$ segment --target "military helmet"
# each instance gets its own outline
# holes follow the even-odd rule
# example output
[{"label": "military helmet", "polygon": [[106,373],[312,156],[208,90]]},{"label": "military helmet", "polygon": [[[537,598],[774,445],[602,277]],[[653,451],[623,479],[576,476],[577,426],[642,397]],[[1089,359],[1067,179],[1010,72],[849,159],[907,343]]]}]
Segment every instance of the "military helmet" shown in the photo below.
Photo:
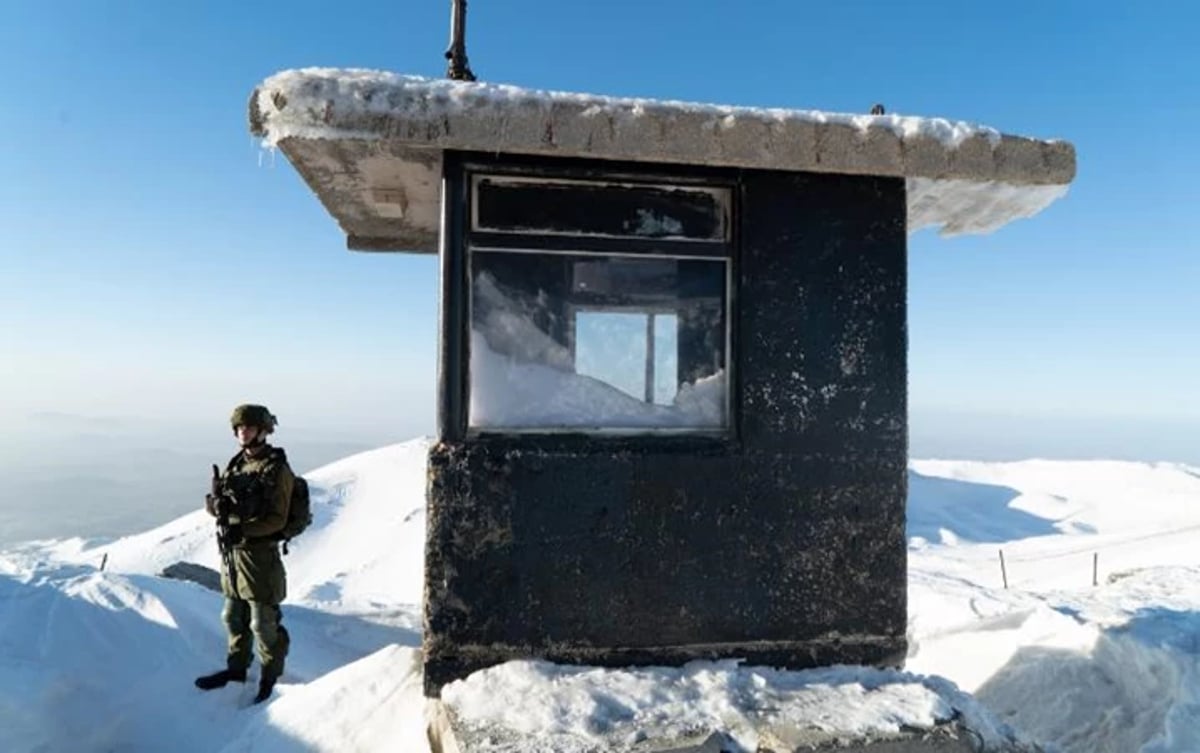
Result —
[{"label": "military helmet", "polygon": [[238,406],[233,410],[230,420],[232,429],[236,429],[239,425],[254,426],[267,433],[272,433],[277,424],[277,419],[265,406],[253,404],[243,404]]}]

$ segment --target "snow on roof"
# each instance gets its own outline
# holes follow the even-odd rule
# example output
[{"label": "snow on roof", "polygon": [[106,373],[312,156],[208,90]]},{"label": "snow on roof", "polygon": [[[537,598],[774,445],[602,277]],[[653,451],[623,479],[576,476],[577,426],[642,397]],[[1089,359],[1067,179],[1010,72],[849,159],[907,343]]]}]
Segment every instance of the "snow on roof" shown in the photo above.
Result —
[{"label": "snow on roof", "polygon": [[[865,133],[880,127],[902,138],[932,138],[949,147],[957,147],[970,138],[982,137],[994,145],[1000,143],[1003,135],[993,128],[948,119],[893,115],[850,114],[776,108],[756,108],[527,89],[513,85],[428,78],[373,70],[307,68],[281,72],[266,79],[257,91],[264,135],[272,144],[289,135],[310,138],[342,138],[355,133],[335,121],[355,115],[416,116],[426,113],[456,115],[492,108],[503,111],[532,105],[549,109],[559,106],[577,106],[587,118],[635,118],[653,116],[656,112],[700,115],[713,127],[736,128],[744,120],[784,123],[841,124]],[[362,129],[361,135],[377,134],[375,128]]]},{"label": "snow on roof", "polygon": [[440,185],[440,153],[445,150],[578,157],[607,160],[904,177],[909,181],[909,230],[939,225],[945,234],[990,232],[1013,219],[1032,216],[1063,195],[1075,172],[1075,150],[1068,142],[1003,135],[993,128],[940,118],[737,107],[532,90],[509,85],[430,79],[377,71],[310,68],[280,72],[262,82],[250,99],[250,127],[268,146],[281,148],[354,239],[356,225],[403,216],[402,230],[415,231],[410,242],[424,247],[437,238],[436,193]]}]

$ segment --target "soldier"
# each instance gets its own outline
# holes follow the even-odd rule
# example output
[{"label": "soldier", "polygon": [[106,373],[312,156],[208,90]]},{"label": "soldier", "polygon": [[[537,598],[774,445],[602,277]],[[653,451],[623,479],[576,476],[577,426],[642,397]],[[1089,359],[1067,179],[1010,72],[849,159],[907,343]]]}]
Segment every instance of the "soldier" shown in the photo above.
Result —
[{"label": "soldier", "polygon": [[214,465],[212,491],[206,498],[206,510],[218,520],[218,544],[222,554],[221,581],[225,603],[222,617],[228,632],[227,668],[196,679],[195,685],[205,691],[220,688],[231,682],[245,682],[254,643],[262,666],[255,704],[266,700],[283,671],[290,638],[282,623],[281,602],[286,598],[286,576],[279,550],[280,535],[288,516],[294,478],[283,451],[266,443],[278,422],[266,407],[259,405],[240,405],[232,413],[231,424],[241,450],[231,459],[223,476]]}]

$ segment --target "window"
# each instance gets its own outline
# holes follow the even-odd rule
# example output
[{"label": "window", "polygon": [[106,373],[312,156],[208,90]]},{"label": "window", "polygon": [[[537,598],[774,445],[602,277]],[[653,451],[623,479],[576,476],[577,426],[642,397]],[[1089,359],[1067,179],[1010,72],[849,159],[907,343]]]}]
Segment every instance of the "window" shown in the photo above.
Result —
[{"label": "window", "polygon": [[[714,188],[679,190],[661,186],[570,182],[569,190],[549,189],[524,178],[519,190],[530,200],[539,196],[543,202],[536,211],[520,200],[508,208],[488,205],[495,180],[474,180],[472,216],[488,218],[488,229],[468,234],[468,270],[470,290],[469,385],[468,426],[478,430],[720,431],[729,426],[728,383],[729,298],[728,189]],[[556,201],[575,202],[585,197],[593,212],[554,211]],[[638,212],[649,197],[656,223],[630,220],[650,215]],[[618,236],[623,226],[636,243],[625,247]],[[673,212],[672,197],[678,198],[684,210]],[[668,239],[657,235],[664,226],[675,236]],[[521,232],[493,229],[520,225]],[[694,229],[697,238],[677,237]],[[591,237],[603,231],[603,242]]]},{"label": "window", "polygon": [[627,394],[655,405],[672,405],[678,390],[678,363],[677,352],[678,316],[673,313],[633,313],[599,310],[579,310],[575,319],[575,361],[577,373],[598,379],[620,389]]},{"label": "window", "polygon": [[472,229],[505,233],[527,233],[625,238],[664,238],[699,241],[725,241],[728,237],[728,189],[693,186],[671,186],[624,182],[607,182],[486,175],[474,175],[472,181]]}]

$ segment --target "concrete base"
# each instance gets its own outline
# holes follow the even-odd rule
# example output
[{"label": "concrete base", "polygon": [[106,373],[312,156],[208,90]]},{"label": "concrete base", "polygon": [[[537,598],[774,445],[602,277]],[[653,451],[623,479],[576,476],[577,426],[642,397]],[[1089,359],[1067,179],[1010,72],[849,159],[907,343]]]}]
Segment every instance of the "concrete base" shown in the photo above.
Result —
[{"label": "concrete base", "polygon": [[[558,747],[537,735],[529,735],[498,727],[471,729],[460,723],[450,709],[442,702],[432,702],[435,709],[429,728],[430,749],[432,753],[527,753],[535,750],[541,753],[579,753],[579,741],[573,741],[570,748]],[[655,737],[649,735],[633,743],[615,740],[596,747],[595,751],[625,751],[629,753],[723,753],[733,749],[725,736],[717,732],[706,731],[682,737]]]},{"label": "concrete base", "polygon": [[956,721],[924,730],[909,730],[893,735],[839,735],[809,729],[779,728],[768,730],[761,736],[757,753],[798,753],[810,751],[837,751],[841,753],[982,753],[986,750],[990,753],[1039,753],[1040,749],[1013,743],[1001,748],[984,748],[979,742],[979,736]]},{"label": "concrete base", "polygon": [[[585,749],[577,738],[560,745],[542,735],[517,732],[497,726],[472,729],[461,723],[445,703],[436,700],[429,728],[429,736],[432,753],[527,753],[535,750],[541,753],[674,753],[726,753],[739,748],[720,730],[704,730],[685,736],[656,736],[653,730],[624,731]],[[985,747],[980,736],[958,721],[952,721],[927,729],[915,729],[887,735],[870,735],[839,733],[795,726],[774,726],[758,731],[759,742],[756,753],[799,753],[834,750],[840,753],[1043,753],[1042,747],[1013,742]]]}]

